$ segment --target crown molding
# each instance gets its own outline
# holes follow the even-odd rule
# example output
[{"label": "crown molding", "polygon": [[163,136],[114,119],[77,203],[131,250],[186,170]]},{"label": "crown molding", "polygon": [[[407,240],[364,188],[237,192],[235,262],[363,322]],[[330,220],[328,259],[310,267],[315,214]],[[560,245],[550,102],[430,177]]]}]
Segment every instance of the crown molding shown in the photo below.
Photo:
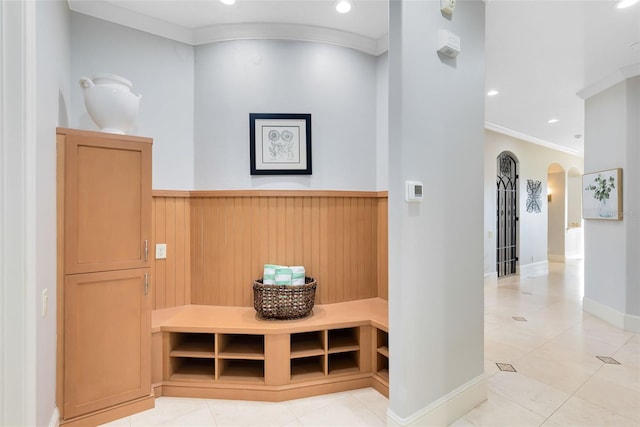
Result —
[{"label": "crown molding", "polygon": [[344,31],[320,27],[290,24],[254,23],[230,24],[223,24],[193,29],[187,28],[132,11],[115,5],[109,2],[101,2],[74,0],[68,0],[69,7],[72,11],[169,39],[193,46],[232,40],[265,40],[270,39],[303,41],[325,43],[354,49],[377,57],[388,49],[387,35],[376,39]]},{"label": "crown molding", "polygon": [[576,93],[581,98],[585,100],[623,81],[640,75],[640,63],[637,63],[621,68],[612,74],[585,88]]},{"label": "crown molding", "polygon": [[568,148],[568,147],[553,143],[515,130],[501,126],[491,122],[485,121],[485,129],[506,135],[548,148],[580,157],[584,157],[584,153]]},{"label": "crown molding", "polygon": [[70,10],[82,14],[117,24],[176,41],[191,45],[193,45],[193,35],[190,29],[164,21],[117,6],[109,2],[71,0],[67,0]]},{"label": "crown molding", "polygon": [[386,36],[378,40],[356,34],[338,30],[319,27],[294,24],[254,23],[245,23],[241,24],[229,24],[217,25],[193,30],[193,45],[199,45],[234,40],[263,40],[267,39],[290,40],[325,43],[354,49],[372,55],[377,56],[386,51]]}]

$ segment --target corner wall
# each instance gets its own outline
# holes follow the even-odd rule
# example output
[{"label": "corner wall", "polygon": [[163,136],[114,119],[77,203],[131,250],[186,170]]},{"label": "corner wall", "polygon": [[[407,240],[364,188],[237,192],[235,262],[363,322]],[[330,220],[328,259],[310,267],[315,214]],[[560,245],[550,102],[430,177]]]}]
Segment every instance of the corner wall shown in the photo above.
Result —
[{"label": "corner wall", "polygon": [[[56,399],[56,155],[55,126],[65,125],[68,112],[69,41],[67,4],[62,0],[53,0],[44,2],[1,2],[0,7],[0,89],[2,104],[0,110],[0,279],[0,425],[56,426],[58,422]],[[48,293],[47,310],[43,312],[44,290]]]},{"label": "corner wall", "polygon": [[[483,348],[482,217],[476,213],[482,210],[482,157],[484,118],[484,3],[480,1],[458,1],[453,18],[449,20],[440,13],[440,2],[400,0],[390,2],[389,62],[389,318],[391,356],[389,417],[391,422],[401,425],[447,425],[486,399]],[[438,29],[447,29],[459,35],[463,49],[456,59],[443,58],[437,52]],[[425,200],[418,204],[404,202],[405,180],[423,181]]]},{"label": "corner wall", "polygon": [[[36,187],[35,216],[35,270],[36,340],[36,421],[38,426],[45,426],[58,421],[58,411],[56,407],[56,379],[57,325],[56,320],[57,264],[56,179],[56,126],[68,126],[70,90],[70,50],[69,11],[65,0],[36,2],[36,95],[37,103],[36,158],[35,183]],[[42,294],[45,289],[48,295],[48,312],[42,316]]]},{"label": "corner wall", "polygon": [[636,333],[640,332],[640,267],[640,174],[640,149],[637,144],[640,134],[640,77],[636,76],[622,81],[590,97],[585,100],[585,171],[592,172],[622,167],[623,217],[622,221],[594,220],[585,220],[585,285],[584,306],[585,310],[619,327]]}]

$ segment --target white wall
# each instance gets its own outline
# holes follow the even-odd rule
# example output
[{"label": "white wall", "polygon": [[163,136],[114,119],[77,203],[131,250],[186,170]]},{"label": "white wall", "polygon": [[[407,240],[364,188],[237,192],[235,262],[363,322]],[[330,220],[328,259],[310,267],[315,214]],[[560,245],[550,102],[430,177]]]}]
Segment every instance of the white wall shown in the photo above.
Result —
[{"label": "white wall", "polygon": [[[514,154],[519,162],[519,190],[518,199],[519,213],[518,238],[520,267],[536,263],[547,261],[547,216],[546,197],[547,168],[553,163],[560,164],[565,171],[573,167],[579,170],[583,170],[583,158],[537,145],[506,135],[486,130],[484,145],[484,210],[485,214],[484,223],[484,274],[496,274],[496,159],[501,152],[508,151]],[[543,209],[541,213],[526,213],[526,183],[527,179],[539,180],[543,182]],[[488,237],[490,231],[493,237]]]},{"label": "white wall", "polygon": [[386,52],[377,58],[377,116],[376,120],[377,124],[377,161],[376,165],[377,177],[377,189],[381,191],[388,189],[388,169],[389,129],[389,66],[388,53]]},{"label": "white wall", "polygon": [[[0,142],[1,177],[0,220],[0,301],[1,306],[0,337],[2,352],[0,359],[0,425],[49,425],[57,423],[56,398],[56,144],[55,128],[69,115],[64,101],[69,96],[69,49],[68,12],[66,2],[59,0],[44,2],[2,2],[0,9],[2,45],[0,86],[4,108],[0,108],[2,135]],[[42,292],[45,288],[49,294],[47,314],[41,315]]]},{"label": "white wall", "polygon": [[606,319],[620,326],[636,332],[640,331],[640,292],[638,285],[640,281],[640,189],[640,150],[638,146],[640,119],[640,77],[634,77],[621,82],[585,100],[585,172],[591,172],[622,167],[623,209],[624,219],[620,221],[585,220],[585,309],[593,312],[594,307],[605,310],[593,314],[601,315],[610,312],[613,316]]},{"label": "white wall", "polygon": [[[56,302],[57,276],[56,255],[57,251],[56,206],[56,142],[55,127],[60,126],[68,126],[70,85],[70,54],[69,13],[65,0],[36,2],[37,8],[37,63],[36,86],[37,108],[36,186],[36,228],[35,232],[36,246],[35,298],[36,302],[36,419],[37,425],[49,425],[51,420],[58,415],[54,411],[56,404],[56,351],[57,345]],[[48,312],[43,318],[40,313],[42,293],[46,288],[48,295]]]},{"label": "white wall", "polygon": [[[458,2],[453,20],[442,17],[437,2],[391,1],[390,6],[389,64],[389,308],[391,361],[390,366],[390,417],[398,424],[445,425],[487,398],[484,386],[482,240],[482,162],[484,115],[484,3],[477,1]],[[454,60],[443,58],[436,53],[438,29],[447,29],[461,36],[462,53]],[[404,180],[418,180],[425,184],[425,201],[420,204],[407,204],[404,200]]]},{"label": "white wall", "polygon": [[35,357],[36,337],[34,313],[35,309],[34,249],[35,215],[34,201],[35,137],[33,130],[35,123],[35,98],[33,92],[35,84],[35,32],[36,10],[33,2],[3,2],[0,6],[0,100],[0,191],[0,425],[34,425],[36,421],[36,398]]},{"label": "white wall", "polygon": [[582,225],[581,203],[582,205],[582,171],[575,168],[568,170],[567,192],[567,219],[569,226],[576,227]]},{"label": "white wall", "polygon": [[[376,58],[351,49],[317,43],[270,40],[238,40],[195,47],[195,188],[200,189],[299,189],[376,190]],[[313,174],[305,176],[251,176],[249,170],[249,113],[310,113],[312,117],[312,156]]]},{"label": "white wall", "polygon": [[193,189],[193,166],[194,146],[193,129],[194,107],[194,47],[77,13],[71,13],[71,113],[70,126],[76,128],[98,130],[86,111],[78,81],[81,77],[104,73],[120,75],[133,82],[133,92],[142,94],[137,129],[130,133],[154,138],[153,151],[153,189]]},{"label": "white wall", "polygon": [[565,253],[565,241],[567,224],[566,219],[566,198],[565,171],[548,173],[547,178],[547,188],[552,190],[552,202],[547,203],[546,191],[542,193],[542,206],[546,205],[548,210],[548,225],[547,229],[548,243],[548,256],[551,261],[564,261]]}]

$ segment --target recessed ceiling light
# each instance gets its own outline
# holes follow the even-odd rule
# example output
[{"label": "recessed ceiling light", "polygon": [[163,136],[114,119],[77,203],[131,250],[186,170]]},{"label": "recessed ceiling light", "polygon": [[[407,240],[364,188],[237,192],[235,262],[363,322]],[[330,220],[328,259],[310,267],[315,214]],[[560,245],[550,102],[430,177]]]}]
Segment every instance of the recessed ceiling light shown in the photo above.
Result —
[{"label": "recessed ceiling light", "polygon": [[335,3],[335,7],[336,11],[343,14],[347,13],[351,10],[353,5],[352,4],[351,0],[337,0]]},{"label": "recessed ceiling light", "polygon": [[638,3],[639,0],[620,0],[617,4],[617,6],[615,6],[619,9],[622,9],[630,7],[637,3]]},{"label": "recessed ceiling light", "polygon": [[219,0],[224,4],[228,5],[232,5],[234,4],[236,0]]},{"label": "recessed ceiling light", "polygon": [[497,96],[495,95],[499,94],[499,91],[498,90],[493,89],[488,91],[487,96]]},{"label": "recessed ceiling light", "polygon": [[560,120],[553,118],[551,119],[549,119],[548,122],[549,124],[553,124],[558,122]]}]

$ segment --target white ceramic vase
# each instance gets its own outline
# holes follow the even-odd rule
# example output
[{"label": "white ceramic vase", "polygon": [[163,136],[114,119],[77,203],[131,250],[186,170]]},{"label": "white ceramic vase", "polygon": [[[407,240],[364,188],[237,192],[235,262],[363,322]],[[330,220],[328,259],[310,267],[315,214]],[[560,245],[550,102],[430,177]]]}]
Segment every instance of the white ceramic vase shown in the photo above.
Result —
[{"label": "white ceramic vase", "polygon": [[123,134],[134,127],[139,110],[141,95],[132,93],[132,85],[130,81],[120,76],[109,74],[95,75],[92,79],[85,77],[80,78],[80,85],[83,90],[83,95],[86,108],[93,121],[105,132]]}]

